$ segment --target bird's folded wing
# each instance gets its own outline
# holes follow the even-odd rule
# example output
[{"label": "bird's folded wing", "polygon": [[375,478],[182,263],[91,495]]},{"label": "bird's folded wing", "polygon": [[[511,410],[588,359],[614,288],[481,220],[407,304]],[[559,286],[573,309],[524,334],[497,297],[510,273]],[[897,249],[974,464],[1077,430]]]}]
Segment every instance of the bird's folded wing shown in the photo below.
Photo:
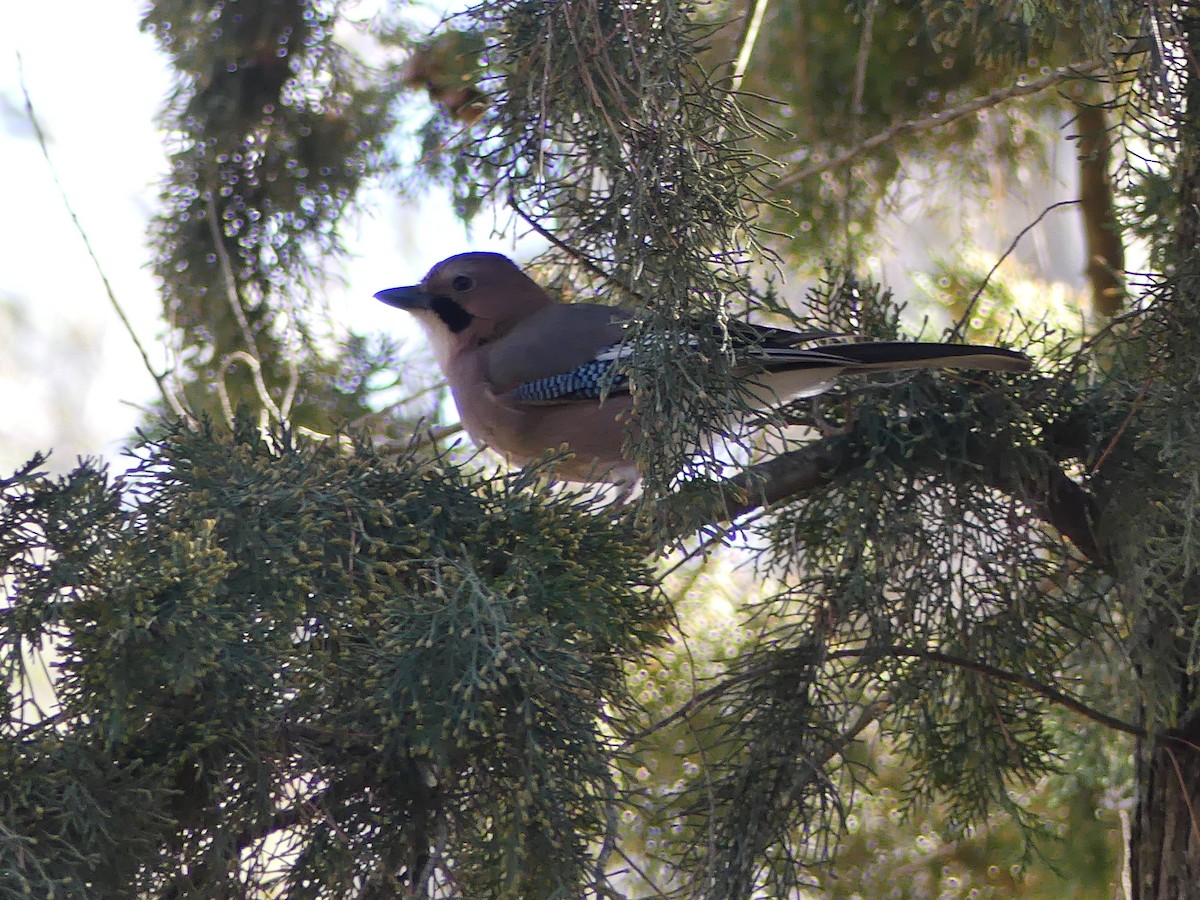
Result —
[{"label": "bird's folded wing", "polygon": [[[494,351],[489,370],[494,387],[499,390],[511,389],[511,399],[524,404],[551,404],[598,399],[602,394],[615,395],[628,392],[629,384],[621,365],[635,351],[625,332],[629,315],[622,310],[601,306],[582,304],[546,310],[520,332],[509,336]],[[739,324],[737,330],[730,332],[735,357],[740,365],[771,366],[776,356],[790,365],[841,369],[851,361],[816,350],[800,351],[794,345],[836,336],[828,331],[797,332]],[[666,341],[682,350],[698,348],[700,342],[696,335],[686,332],[660,336]],[[655,339],[651,336],[641,335],[642,343]]]},{"label": "bird's folded wing", "polygon": [[551,305],[532,315],[490,347],[487,364],[488,379],[494,392],[504,393],[518,386],[573,373],[582,368],[593,372],[598,355],[624,339],[629,313],[619,308],[595,304]]},{"label": "bird's folded wing", "polygon": [[[592,358],[571,370],[520,383],[512,391],[511,398],[520,403],[548,404],[597,399],[604,395],[617,395],[629,392],[629,382],[621,364],[633,354],[634,346],[625,341],[604,348]],[[823,384],[829,378],[855,364],[853,360],[816,350],[787,349],[766,351],[758,347],[744,347],[736,354],[735,365],[747,373],[756,369],[770,372],[783,369],[812,371],[820,374],[805,379],[805,385]],[[682,335],[679,340],[680,347],[695,349],[699,342],[694,336]]]},{"label": "bird's folded wing", "polygon": [[[514,402],[529,404],[561,404],[627,393],[630,387],[622,366],[635,349],[625,337],[629,314],[619,309],[591,304],[547,308],[496,344],[488,367],[492,382],[497,391],[510,391]],[[765,389],[769,405],[824,390],[838,374],[946,366],[1021,372],[1030,367],[1027,356],[1002,348],[962,345],[902,342],[828,343],[805,349],[798,344],[840,336],[824,331],[801,332],[742,325],[734,337],[734,364]],[[695,349],[701,341],[685,332],[663,337],[681,350]],[[654,339],[642,334],[641,341]]]}]

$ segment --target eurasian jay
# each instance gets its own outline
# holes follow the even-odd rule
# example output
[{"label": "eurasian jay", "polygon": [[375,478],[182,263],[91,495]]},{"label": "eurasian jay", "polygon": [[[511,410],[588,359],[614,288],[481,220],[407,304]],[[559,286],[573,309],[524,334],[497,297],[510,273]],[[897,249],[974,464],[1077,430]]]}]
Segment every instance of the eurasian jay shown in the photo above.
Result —
[{"label": "eurasian jay", "polygon": [[[631,486],[639,478],[634,461],[623,450],[633,398],[619,367],[630,351],[624,339],[631,313],[621,308],[591,303],[559,304],[503,254],[472,252],[453,256],[435,265],[420,284],[382,290],[375,295],[382,303],[411,312],[423,327],[451,389],[464,427],[473,440],[499,451],[511,464],[524,465],[565,444],[573,455],[555,465],[554,477],[572,481],[607,481]],[[1031,367],[1024,354],[999,347],[913,342],[837,342],[804,349],[796,345],[839,336],[825,331],[797,332],[745,324],[735,333],[753,404],[765,409],[828,390],[838,375],[912,369],[950,367],[1019,372]]]}]

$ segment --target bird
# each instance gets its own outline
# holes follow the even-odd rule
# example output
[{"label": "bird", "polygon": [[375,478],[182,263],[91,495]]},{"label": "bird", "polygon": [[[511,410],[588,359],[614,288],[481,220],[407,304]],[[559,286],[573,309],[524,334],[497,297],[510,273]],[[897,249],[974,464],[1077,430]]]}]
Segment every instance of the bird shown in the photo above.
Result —
[{"label": "bird", "polygon": [[[641,473],[626,447],[634,390],[620,368],[630,354],[632,313],[620,307],[590,302],[564,303],[555,299],[504,254],[478,251],[454,255],[436,264],[419,284],[383,289],[374,295],[379,301],[412,314],[422,328],[452,392],[463,427],[474,442],[497,450],[511,465],[524,466],[566,446],[569,454],[554,464],[552,477],[567,482],[610,482],[624,488],[637,483]],[[1006,348],[948,343],[845,341],[846,336],[826,331],[797,331],[741,323],[731,332],[752,405],[765,410],[826,391],[840,375],[951,367],[1012,372],[1028,371],[1032,364],[1025,354]],[[698,342],[683,337],[678,344],[683,349]]]}]

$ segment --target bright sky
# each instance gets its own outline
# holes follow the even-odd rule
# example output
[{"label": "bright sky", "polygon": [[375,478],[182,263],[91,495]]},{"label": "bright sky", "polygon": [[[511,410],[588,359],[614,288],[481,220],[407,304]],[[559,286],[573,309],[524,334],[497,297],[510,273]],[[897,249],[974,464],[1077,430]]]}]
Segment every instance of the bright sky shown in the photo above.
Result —
[{"label": "bright sky", "polygon": [[[157,207],[156,186],[166,167],[155,118],[170,84],[170,71],[151,38],[137,29],[143,2],[69,0],[54,4],[13,5],[0,38],[0,157],[4,162],[0,225],[0,478],[38,449],[55,448],[54,467],[68,468],[78,454],[117,455],[141,417],[128,403],[144,404],[157,395],[154,385],[110,304],[98,274],[70,220],[26,118],[18,74],[17,53],[23,58],[25,80],[60,179],[122,305],[157,364],[162,363],[160,300],[147,264],[146,225]],[[337,318],[360,330],[395,330],[404,319],[371,298],[376,289],[417,281],[436,260],[470,248],[512,252],[511,243],[489,238],[483,225],[471,239],[436,199],[406,210],[382,197],[366,202],[375,216],[353,225],[346,236],[354,255],[347,268],[347,287],[330,288],[329,305]],[[17,322],[24,324],[20,346],[10,346]],[[83,343],[63,340],[64,335],[78,335]]]}]

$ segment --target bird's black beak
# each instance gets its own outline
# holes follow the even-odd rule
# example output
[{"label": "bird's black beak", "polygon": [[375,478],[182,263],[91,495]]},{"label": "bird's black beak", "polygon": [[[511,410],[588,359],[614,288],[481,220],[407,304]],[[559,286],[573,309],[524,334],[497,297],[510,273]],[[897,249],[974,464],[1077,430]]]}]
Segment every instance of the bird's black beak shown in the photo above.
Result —
[{"label": "bird's black beak", "polygon": [[428,309],[432,297],[419,285],[410,285],[382,290],[374,295],[377,299],[390,306],[407,310]]}]

